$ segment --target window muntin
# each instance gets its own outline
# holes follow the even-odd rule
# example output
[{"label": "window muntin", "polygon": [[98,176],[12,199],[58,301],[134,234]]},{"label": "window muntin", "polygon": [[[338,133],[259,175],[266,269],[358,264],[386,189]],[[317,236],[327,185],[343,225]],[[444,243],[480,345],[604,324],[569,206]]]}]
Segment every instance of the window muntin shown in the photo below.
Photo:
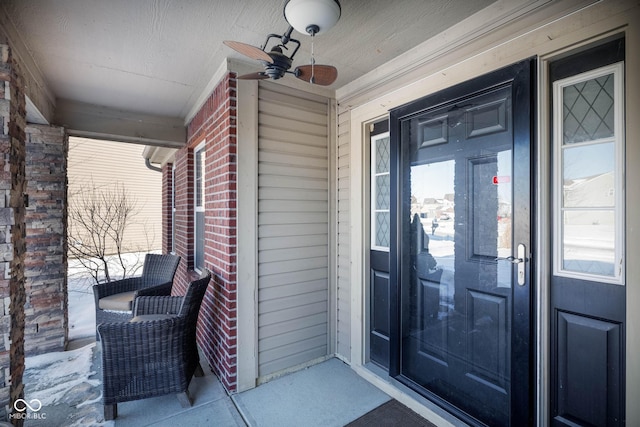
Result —
[{"label": "window muntin", "polygon": [[623,284],[624,274],[624,238],[623,155],[624,143],[623,120],[623,63],[618,63],[554,82],[554,178],[555,200],[554,223],[555,240],[554,273],[560,276],[610,283]]},{"label": "window muntin", "polygon": [[389,251],[390,239],[390,143],[389,132],[377,135],[371,137],[371,250]]}]

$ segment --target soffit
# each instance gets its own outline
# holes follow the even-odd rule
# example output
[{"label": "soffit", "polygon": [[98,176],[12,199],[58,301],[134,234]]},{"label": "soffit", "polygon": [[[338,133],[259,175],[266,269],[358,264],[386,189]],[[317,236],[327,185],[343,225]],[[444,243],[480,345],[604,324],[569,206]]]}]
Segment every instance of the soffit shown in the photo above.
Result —
[{"label": "soffit", "polygon": [[[225,58],[245,59],[221,43],[229,39],[260,46],[268,33],[283,33],[288,26],[282,15],[284,0],[247,0],[241,1],[185,0],[5,0],[7,13],[54,96],[60,99],[147,114],[184,118],[194,106]],[[315,37],[316,62],[337,66],[340,78],[330,87],[335,89],[349,83],[491,4],[494,0],[405,0],[398,2],[383,0],[342,0],[342,19],[328,33]],[[310,37],[294,33],[303,44],[293,66],[307,63],[310,57]],[[261,68],[256,61],[256,71]]]}]

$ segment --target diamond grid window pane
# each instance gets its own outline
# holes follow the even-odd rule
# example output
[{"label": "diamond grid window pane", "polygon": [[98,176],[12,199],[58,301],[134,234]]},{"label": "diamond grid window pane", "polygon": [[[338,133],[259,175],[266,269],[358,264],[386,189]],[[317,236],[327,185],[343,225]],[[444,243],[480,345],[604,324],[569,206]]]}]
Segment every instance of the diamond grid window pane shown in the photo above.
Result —
[{"label": "diamond grid window pane", "polygon": [[388,174],[376,176],[375,182],[376,184],[376,206],[375,206],[377,210],[388,210],[390,206],[390,175]]},{"label": "diamond grid window pane", "polygon": [[389,136],[385,138],[381,138],[376,141],[376,173],[382,173],[389,172],[389,163],[390,165],[389,157],[390,153],[389,142],[390,141]]},{"label": "diamond grid window pane", "polygon": [[375,245],[381,247],[389,247],[390,233],[390,216],[389,212],[377,212],[375,215],[376,230],[375,237]]},{"label": "diamond grid window pane", "polygon": [[614,136],[614,80],[613,73],[605,76],[568,86],[563,89],[563,144],[571,144],[605,138]]}]

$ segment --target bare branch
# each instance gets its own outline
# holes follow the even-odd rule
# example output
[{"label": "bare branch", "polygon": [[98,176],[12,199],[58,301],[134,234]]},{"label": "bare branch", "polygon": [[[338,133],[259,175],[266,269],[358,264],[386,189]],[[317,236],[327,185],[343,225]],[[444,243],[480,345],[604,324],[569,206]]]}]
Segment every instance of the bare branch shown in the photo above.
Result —
[{"label": "bare branch", "polygon": [[98,284],[104,276],[105,281],[112,281],[110,263],[115,259],[118,264],[118,270],[123,271],[123,277],[127,277],[131,269],[135,272],[138,267],[129,265],[122,256],[131,249],[124,246],[126,230],[138,212],[136,200],[128,194],[123,185],[119,184],[115,186],[98,188],[92,182],[83,186],[76,192],[69,195],[68,225],[69,256],[78,259],[80,263],[89,273]]}]

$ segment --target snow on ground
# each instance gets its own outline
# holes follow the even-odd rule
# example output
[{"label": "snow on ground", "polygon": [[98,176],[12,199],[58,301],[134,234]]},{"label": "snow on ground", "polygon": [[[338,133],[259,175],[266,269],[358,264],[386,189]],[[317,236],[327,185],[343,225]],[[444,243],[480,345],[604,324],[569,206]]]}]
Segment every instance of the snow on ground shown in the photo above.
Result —
[{"label": "snow on ground", "polygon": [[[24,426],[63,426],[67,427],[78,426],[114,426],[114,421],[103,422],[103,414],[100,363],[96,354],[96,343],[92,342],[83,347],[68,351],[47,353],[26,358],[23,380],[25,387],[25,400],[37,408],[37,400],[42,406],[38,411],[28,410]],[[76,262],[69,259],[68,279],[69,341],[95,337],[95,305],[92,287],[96,281]],[[144,258],[144,254],[127,254],[127,262],[132,266]],[[112,277],[121,277],[123,272],[112,265]],[[140,275],[141,268],[135,272]]]},{"label": "snow on ground", "polygon": [[66,393],[77,385],[85,382],[93,386],[100,386],[100,381],[96,379],[91,380],[88,378],[96,373],[92,368],[93,349],[97,345],[93,343],[75,350],[62,352],[53,352],[35,356],[27,357],[25,363],[25,368],[32,383],[30,398],[37,398],[44,407],[59,403]]},{"label": "snow on ground", "polygon": [[113,426],[114,422],[104,422],[103,415],[101,375],[97,367],[96,342],[74,350],[61,352],[53,352],[26,358],[23,380],[25,387],[25,401],[30,403],[35,410],[28,410],[24,425],[28,427],[47,427],[62,426],[69,427],[92,426]]},{"label": "snow on ground", "polygon": [[95,334],[95,305],[93,292],[91,287],[93,284],[92,279],[82,278],[69,278],[68,283],[69,340],[74,340],[94,336]]}]

